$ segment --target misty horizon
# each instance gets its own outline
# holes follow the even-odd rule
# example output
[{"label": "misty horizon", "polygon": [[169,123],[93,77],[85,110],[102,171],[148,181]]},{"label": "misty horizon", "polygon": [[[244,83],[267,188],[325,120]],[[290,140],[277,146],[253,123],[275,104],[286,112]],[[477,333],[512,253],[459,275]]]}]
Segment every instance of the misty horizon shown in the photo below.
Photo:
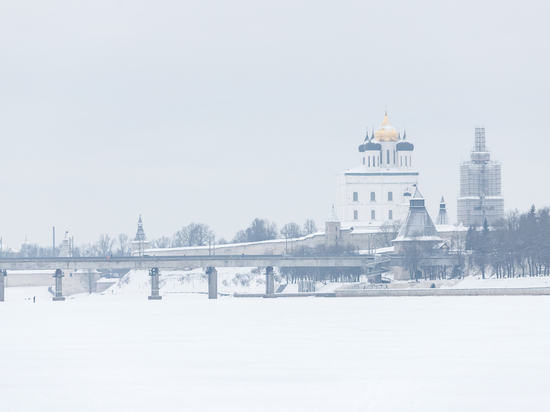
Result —
[{"label": "misty horizon", "polygon": [[305,2],[294,4],[167,2],[160,5],[147,2],[83,3],[6,3],[0,6],[0,46],[3,54],[0,129],[3,133],[2,216],[0,231],[4,247],[18,248],[25,241],[51,247],[52,227],[56,227],[58,245],[67,230],[77,245],[96,241],[102,233],[135,235],[140,213],[148,239],[170,236],[193,221],[207,224],[216,234],[229,240],[255,218],[264,218],[281,225],[313,219],[321,228],[336,200],[336,174],[359,165],[358,144],[381,124],[386,106],[391,123],[415,145],[415,168],[419,173],[419,184],[432,219],[436,216],[441,196],[445,197],[450,218],[455,223],[460,163],[467,160],[474,145],[474,126],[484,124],[491,158],[502,162],[502,189],[506,210],[550,205],[550,197],[541,186],[546,160],[548,145],[542,120],[548,111],[548,4],[536,2],[496,6],[492,2],[447,4],[389,2],[384,4]]}]

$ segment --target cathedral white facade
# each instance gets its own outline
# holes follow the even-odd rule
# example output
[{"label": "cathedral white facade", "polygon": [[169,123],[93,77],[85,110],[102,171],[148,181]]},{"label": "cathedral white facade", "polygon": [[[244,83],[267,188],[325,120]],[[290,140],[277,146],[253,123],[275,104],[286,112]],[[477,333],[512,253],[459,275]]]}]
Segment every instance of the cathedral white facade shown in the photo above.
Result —
[{"label": "cathedral white facade", "polygon": [[409,201],[418,181],[418,172],[413,170],[413,157],[414,145],[406,140],[406,133],[402,137],[390,123],[386,113],[384,119],[380,127],[368,138],[368,132],[364,141],[359,147],[360,165],[337,175],[337,213],[342,221],[354,222],[358,225],[365,225],[378,226],[389,221],[402,220],[406,217],[409,207]]}]

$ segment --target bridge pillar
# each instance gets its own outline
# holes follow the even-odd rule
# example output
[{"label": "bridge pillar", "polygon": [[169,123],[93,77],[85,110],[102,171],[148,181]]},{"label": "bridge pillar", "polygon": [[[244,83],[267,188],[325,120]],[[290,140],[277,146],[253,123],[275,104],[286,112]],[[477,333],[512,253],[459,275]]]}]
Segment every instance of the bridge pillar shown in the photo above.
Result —
[{"label": "bridge pillar", "polygon": [[205,270],[208,275],[208,298],[211,299],[217,299],[218,296],[217,291],[217,270],[213,267],[209,267]]},{"label": "bridge pillar", "polygon": [[60,269],[56,269],[54,276],[55,280],[55,294],[53,298],[53,301],[64,301],[65,299],[66,298],[62,296],[62,283],[63,273]]},{"label": "bridge pillar", "polygon": [[148,296],[148,300],[161,300],[162,298],[163,297],[159,295],[159,269],[157,268],[152,268],[149,273],[151,277],[151,294],[152,295]]},{"label": "bridge pillar", "polygon": [[0,302],[4,302],[4,293],[5,279],[6,274],[7,276],[7,271],[4,269],[5,270],[0,270]]},{"label": "bridge pillar", "polygon": [[273,268],[272,266],[268,266],[267,268],[266,266],[266,295],[274,295],[274,277]]}]

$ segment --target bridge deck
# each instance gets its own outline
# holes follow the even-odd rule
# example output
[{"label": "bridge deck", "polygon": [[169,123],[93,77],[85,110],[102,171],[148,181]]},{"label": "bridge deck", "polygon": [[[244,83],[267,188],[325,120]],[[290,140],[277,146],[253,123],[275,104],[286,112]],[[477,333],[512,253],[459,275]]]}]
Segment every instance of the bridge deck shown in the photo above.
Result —
[{"label": "bridge deck", "polygon": [[96,257],[46,258],[6,258],[0,259],[0,269],[15,270],[53,270],[57,269],[66,270],[89,269],[146,269],[157,268],[167,270],[173,270],[203,267],[264,267],[268,266],[283,267],[359,267],[372,266],[375,261],[374,255],[357,255],[335,256],[326,255],[318,256],[261,255],[243,255],[241,256],[165,256],[123,257],[101,258]]},{"label": "bridge deck", "polygon": [[[165,270],[173,270],[204,267],[264,267],[268,266],[281,267],[373,267],[382,263],[394,266],[402,266],[407,263],[402,256],[390,255],[377,256],[372,255],[311,255],[307,256],[287,255],[244,255],[228,256],[224,255],[206,256],[154,256],[132,257],[83,257],[51,258],[47,257],[39,258],[0,258],[0,269],[13,270],[53,270],[57,269],[66,270],[89,269],[146,269],[157,268]],[[423,258],[420,264],[449,266],[458,264],[458,257],[454,255],[443,255]]]}]

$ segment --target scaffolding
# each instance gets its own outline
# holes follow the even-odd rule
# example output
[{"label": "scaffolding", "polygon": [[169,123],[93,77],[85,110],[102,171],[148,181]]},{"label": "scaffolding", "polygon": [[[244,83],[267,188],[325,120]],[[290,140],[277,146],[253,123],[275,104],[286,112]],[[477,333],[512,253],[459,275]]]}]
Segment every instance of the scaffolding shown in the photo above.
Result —
[{"label": "scaffolding", "polygon": [[485,134],[485,127],[476,127],[475,132],[475,147],[470,156],[470,161],[464,162],[460,167],[460,195],[457,203],[457,220],[466,226],[477,225],[482,225],[484,220],[487,219],[488,224],[491,225],[504,216],[504,199],[501,193],[501,166],[499,162],[490,160],[490,153],[486,147]]}]

